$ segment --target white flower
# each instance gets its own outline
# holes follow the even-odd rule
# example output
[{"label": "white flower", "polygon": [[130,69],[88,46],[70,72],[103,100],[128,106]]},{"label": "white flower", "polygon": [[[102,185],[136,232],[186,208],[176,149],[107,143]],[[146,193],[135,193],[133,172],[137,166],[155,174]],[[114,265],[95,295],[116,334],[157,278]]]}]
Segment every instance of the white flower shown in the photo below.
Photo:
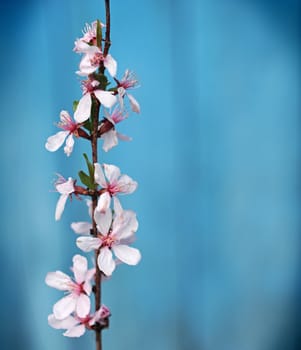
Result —
[{"label": "white flower", "polygon": [[56,208],[55,215],[55,219],[56,221],[60,220],[62,214],[64,210],[66,202],[69,196],[71,196],[74,191],[75,191],[74,186],[75,180],[73,180],[70,176],[67,180],[61,176],[60,175],[57,181],[56,180],[55,187],[56,189],[61,195],[57,203]]},{"label": "white flower", "polygon": [[118,107],[115,107],[112,113],[110,114],[105,110],[104,109],[105,117],[105,118],[101,124],[99,130],[101,133],[101,139],[103,139],[103,150],[106,152],[118,144],[118,139],[125,141],[131,141],[131,138],[116,131],[115,126],[117,124],[127,118],[128,115],[123,113]]},{"label": "white flower", "polygon": [[114,203],[114,210],[116,206],[120,206],[119,201],[116,196],[118,194],[129,194],[135,191],[137,187],[137,182],[132,180],[128,175],[121,175],[120,170],[117,166],[113,165],[107,164],[100,165],[99,163],[94,163],[95,171],[94,175],[95,177],[95,182],[102,187],[103,191],[99,198],[96,210],[98,211],[105,212],[110,206],[111,201],[111,197],[113,197]]},{"label": "white flower", "polygon": [[57,271],[48,273],[45,280],[46,284],[56,289],[69,292],[69,294],[61,299],[54,305],[53,310],[54,315],[57,320],[63,320],[74,312],[74,310],[79,317],[85,317],[89,314],[91,305],[89,296],[92,290],[91,281],[94,277],[95,273],[95,268],[88,270],[87,259],[80,255],[75,255],[73,258],[73,266],[74,280],[63,272]]},{"label": "white flower", "polygon": [[80,45],[77,45],[77,52],[83,53],[84,55],[81,60],[79,67],[79,71],[75,72],[81,76],[87,76],[95,72],[100,66],[101,62],[103,62],[104,67],[108,70],[109,74],[113,77],[115,77],[117,70],[117,63],[115,59],[109,54],[104,56],[102,51],[96,46],[92,46],[85,43],[81,41]]},{"label": "white flower", "polygon": [[64,336],[71,337],[80,337],[85,333],[86,329],[91,329],[97,322],[101,325],[105,324],[106,320],[110,315],[110,310],[103,304],[100,309],[93,314],[86,315],[85,317],[80,317],[77,315],[71,315],[61,320],[56,318],[55,314],[48,315],[48,322],[50,326],[56,329],[66,329],[66,332],[63,333]]},{"label": "white flower", "polygon": [[78,132],[79,124],[74,122],[71,117],[67,111],[61,111],[60,116],[60,122],[56,125],[65,131],[60,131],[54,135],[48,137],[47,141],[45,146],[48,151],[53,152],[59,149],[63,144],[66,139],[66,144],[64,148],[64,151],[69,157],[73,150],[74,142],[73,135],[78,136]]},{"label": "white flower", "polygon": [[116,215],[112,223],[112,212],[110,208],[104,213],[102,213],[95,211],[94,218],[97,224],[97,228],[100,233],[97,237],[82,236],[78,238],[76,242],[77,246],[85,252],[88,252],[100,248],[100,252],[97,261],[99,269],[107,276],[110,276],[115,269],[116,265],[116,262],[113,258],[112,250],[119,260],[129,265],[137,265],[141,258],[140,250],[128,246],[129,242],[132,242],[135,237],[135,233],[138,228],[138,222],[136,218],[136,214],[134,212],[127,210],[123,211]]},{"label": "white flower", "polygon": [[76,110],[74,114],[74,118],[77,123],[82,123],[86,121],[86,120],[90,118],[92,103],[92,99],[91,95],[93,94],[99,101],[104,107],[111,108],[115,104],[117,100],[116,96],[114,96],[113,92],[97,89],[99,82],[95,80],[88,79],[88,80],[82,82],[83,92],[83,96],[80,100],[77,106]]},{"label": "white flower", "polygon": [[118,88],[119,102],[121,107],[123,108],[123,100],[126,95],[129,100],[132,111],[136,113],[140,113],[140,106],[138,102],[132,95],[127,92],[128,89],[131,89],[138,86],[138,81],[134,76],[133,72],[127,69],[121,81],[116,80],[118,84]]},{"label": "white flower", "polygon": [[[96,45],[97,43],[97,21],[95,21],[90,24],[86,23],[84,29],[82,30],[83,36],[75,41],[75,46],[73,50],[78,53],[82,53],[82,43],[90,44],[92,45]],[[106,25],[100,22],[100,25],[103,29],[105,26]]]}]

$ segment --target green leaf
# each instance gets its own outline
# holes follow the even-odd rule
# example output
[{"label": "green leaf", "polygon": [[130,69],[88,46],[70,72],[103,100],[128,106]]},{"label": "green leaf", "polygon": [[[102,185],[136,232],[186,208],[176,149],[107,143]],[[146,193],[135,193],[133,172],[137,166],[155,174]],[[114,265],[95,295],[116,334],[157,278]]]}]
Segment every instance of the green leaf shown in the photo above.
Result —
[{"label": "green leaf", "polygon": [[102,40],[102,28],[99,20],[97,20],[96,36],[97,44],[98,47],[101,48]]},{"label": "green leaf", "polygon": [[93,183],[94,181],[94,167],[92,163],[90,162],[86,153],[83,154],[83,155],[85,159],[88,169],[89,172],[90,178],[92,181]]},{"label": "green leaf", "polygon": [[79,102],[80,101],[76,100],[74,101],[73,102],[73,112],[75,112],[79,103]]},{"label": "green leaf", "polygon": [[92,183],[91,180],[90,176],[88,176],[85,172],[81,170],[78,174],[82,183],[88,187],[88,188],[93,190],[95,188],[94,181]]},{"label": "green leaf", "polygon": [[89,118],[87,121],[86,120],[83,126],[84,128],[90,132],[91,132],[92,128],[91,121]]}]

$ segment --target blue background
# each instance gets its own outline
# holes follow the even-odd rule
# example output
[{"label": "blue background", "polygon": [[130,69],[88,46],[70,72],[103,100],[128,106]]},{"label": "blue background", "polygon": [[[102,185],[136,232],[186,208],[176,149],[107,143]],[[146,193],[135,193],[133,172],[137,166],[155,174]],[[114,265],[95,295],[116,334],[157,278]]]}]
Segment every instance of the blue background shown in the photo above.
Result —
[{"label": "blue background", "polygon": [[[122,143],[107,154],[100,153],[101,161],[115,164],[140,183],[136,194],[122,198],[124,207],[137,211],[140,224],[136,246],[142,251],[143,259],[138,267],[121,266],[103,288],[103,302],[112,309],[111,328],[104,332],[104,349],[183,350],[299,350],[300,320],[300,80],[300,2],[292,0],[275,1],[227,0],[134,0],[120,1],[112,0],[112,54],[119,62],[119,78],[126,68],[134,69],[142,85],[133,93],[143,108],[140,116],[132,115],[119,129],[134,138],[133,143]],[[62,295],[44,284],[45,273],[58,269],[68,272],[73,254],[79,252],[74,243],[75,237],[69,226],[72,221],[88,219],[85,205],[76,201],[67,204],[62,220],[54,222],[54,210],[58,195],[52,192],[55,172],[72,177],[85,165],[81,153],[90,151],[85,141],[77,142],[72,156],[67,159],[61,150],[53,154],[46,151],[44,145],[46,138],[54,133],[60,109],[72,110],[72,100],[80,98],[79,81],[75,74],[80,57],[72,52],[74,39],[80,36],[84,23],[104,18],[103,1],[55,0],[15,0],[0,3],[1,47],[1,183],[2,187],[0,260],[1,272],[1,350],[94,349],[94,334],[90,332],[78,340],[66,338],[46,324],[53,303]]]}]

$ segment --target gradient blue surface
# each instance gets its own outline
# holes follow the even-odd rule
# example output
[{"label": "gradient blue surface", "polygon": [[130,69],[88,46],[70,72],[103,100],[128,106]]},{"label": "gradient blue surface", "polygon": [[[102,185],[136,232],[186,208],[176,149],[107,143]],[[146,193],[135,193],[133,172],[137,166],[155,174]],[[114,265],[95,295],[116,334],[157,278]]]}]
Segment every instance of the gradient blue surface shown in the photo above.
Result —
[{"label": "gradient blue surface", "polygon": [[[120,1],[112,0],[112,55],[119,61],[119,75],[127,68],[134,69],[141,82],[141,88],[134,92],[142,107],[141,116],[131,116],[120,129],[134,138],[133,143],[124,143],[101,157],[104,162],[113,163],[139,182],[139,190],[131,196],[124,197],[124,206],[137,211],[140,224],[136,246],[142,250],[143,259],[138,267],[121,266],[103,289],[103,300],[112,310],[111,328],[104,332],[104,349],[183,350],[297,350],[300,325],[300,143],[300,1],[194,0],[181,1],[174,0]],[[62,295],[43,284],[46,273],[56,269],[68,271],[72,256],[78,251],[74,243],[75,237],[69,226],[71,221],[88,219],[83,203],[68,203],[61,222],[54,223],[54,211],[57,195],[51,192],[55,172],[73,177],[84,164],[81,154],[89,149],[84,142],[76,143],[74,154],[67,160],[62,151],[52,154],[43,149],[46,138],[56,130],[54,125],[61,109],[72,110],[72,101],[81,95],[75,73],[80,58],[72,52],[74,38],[79,37],[84,23],[103,18],[103,1],[20,0],[0,3],[2,54],[0,60],[2,69],[1,100],[2,125],[1,142],[1,182],[2,186],[0,262],[2,267],[1,290],[1,350],[93,349],[94,334],[87,334],[79,340],[67,339],[46,324],[53,303]]]}]

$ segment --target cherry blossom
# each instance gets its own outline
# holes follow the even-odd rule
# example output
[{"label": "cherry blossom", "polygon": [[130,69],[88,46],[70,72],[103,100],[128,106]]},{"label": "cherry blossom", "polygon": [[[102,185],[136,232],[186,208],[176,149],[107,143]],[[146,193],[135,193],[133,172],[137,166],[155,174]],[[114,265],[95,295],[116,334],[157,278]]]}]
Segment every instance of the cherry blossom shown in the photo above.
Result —
[{"label": "cherry blossom", "polygon": [[69,294],[58,301],[53,308],[53,312],[56,319],[63,320],[74,312],[74,310],[79,317],[85,317],[89,314],[91,305],[89,296],[92,290],[91,281],[94,277],[95,273],[95,268],[89,269],[88,271],[88,266],[87,259],[80,255],[75,255],[73,258],[73,265],[72,269],[74,274],[74,280],[63,272],[59,271],[51,272],[47,274],[45,281],[48,286],[64,291],[68,292]]},{"label": "cherry blossom", "polygon": [[110,206],[111,201],[111,197],[113,197],[114,203],[114,209],[116,209],[116,206],[120,206],[119,201],[116,196],[118,194],[129,194],[134,192],[138,186],[137,182],[132,180],[128,175],[121,175],[120,170],[117,166],[108,164],[104,164],[94,163],[95,171],[95,182],[102,187],[103,192],[100,196],[98,202],[96,210],[101,212],[105,212]]},{"label": "cherry blossom", "polygon": [[116,96],[114,96],[112,92],[103,90],[97,89],[99,82],[93,79],[89,79],[82,82],[83,96],[80,100],[77,106],[76,110],[74,114],[74,118],[77,123],[82,123],[86,121],[86,120],[90,118],[92,103],[92,99],[91,95],[93,94],[104,107],[111,108],[115,104],[117,100]]},{"label": "cherry blossom", "polygon": [[127,69],[124,75],[120,81],[116,79],[115,79],[118,84],[118,88],[119,102],[122,107],[123,107],[123,99],[126,95],[129,100],[132,111],[136,113],[140,113],[140,106],[138,102],[132,95],[127,92],[128,89],[131,89],[138,86],[138,80],[134,77],[133,72]]},{"label": "cherry blossom", "polygon": [[112,113],[110,115],[105,109],[104,111],[105,115],[105,119],[104,120],[100,126],[99,130],[101,131],[101,139],[103,139],[103,150],[106,152],[118,144],[118,139],[125,141],[131,141],[131,138],[116,131],[115,126],[117,124],[127,118],[128,115],[123,113],[118,107],[115,107]]},{"label": "cherry blossom", "polygon": [[75,191],[74,186],[75,180],[70,177],[69,177],[67,181],[65,178],[60,175],[59,175],[57,180],[55,184],[56,189],[61,195],[57,203],[55,213],[55,219],[56,221],[60,220],[61,217],[65,207],[66,202],[69,196],[71,196],[74,191]]},{"label": "cherry blossom", "polygon": [[[90,24],[86,23],[84,29],[82,30],[83,36],[75,41],[75,46],[73,50],[74,51],[79,53],[83,52],[81,50],[81,44],[84,43],[94,45],[96,45],[97,41],[97,37],[96,39],[97,33],[97,21],[95,21]],[[100,22],[100,25],[103,29],[105,26],[106,25]]]},{"label": "cherry blossom", "polygon": [[109,276],[114,272],[116,266],[116,262],[113,257],[112,251],[119,260],[129,265],[137,265],[141,258],[141,255],[138,249],[128,246],[129,242],[133,241],[136,232],[138,228],[138,222],[136,218],[136,214],[133,211],[125,210],[118,214],[113,218],[112,211],[109,207],[104,214],[96,211],[95,210],[94,217],[99,233],[98,237],[84,236],[79,237],[76,242],[77,246],[85,252],[88,252],[100,248],[100,252],[97,261],[99,269],[106,275]]},{"label": "cherry blossom", "polygon": [[112,77],[115,77],[117,70],[117,63],[115,59],[108,53],[105,57],[101,49],[96,46],[87,44],[82,41],[76,43],[76,48],[77,46],[76,52],[84,54],[79,65],[79,69],[76,73],[81,76],[87,76],[95,72],[99,68],[102,63]]},{"label": "cherry blossom", "polygon": [[69,337],[80,337],[85,333],[86,329],[90,329],[98,323],[101,326],[105,325],[107,319],[110,315],[110,310],[104,305],[102,305],[99,310],[98,310],[93,314],[89,314],[84,317],[80,317],[77,315],[70,315],[63,319],[57,319],[54,314],[48,315],[48,322],[50,326],[56,329],[66,329],[66,332],[63,333],[64,336]]},{"label": "cherry blossom", "polygon": [[48,151],[53,152],[59,149],[63,144],[66,139],[66,144],[64,148],[64,151],[68,157],[72,153],[74,145],[73,135],[78,137],[78,129],[80,126],[78,123],[74,122],[68,112],[63,110],[60,114],[60,122],[56,125],[65,131],[60,131],[54,135],[48,137],[47,141],[45,146]]}]

